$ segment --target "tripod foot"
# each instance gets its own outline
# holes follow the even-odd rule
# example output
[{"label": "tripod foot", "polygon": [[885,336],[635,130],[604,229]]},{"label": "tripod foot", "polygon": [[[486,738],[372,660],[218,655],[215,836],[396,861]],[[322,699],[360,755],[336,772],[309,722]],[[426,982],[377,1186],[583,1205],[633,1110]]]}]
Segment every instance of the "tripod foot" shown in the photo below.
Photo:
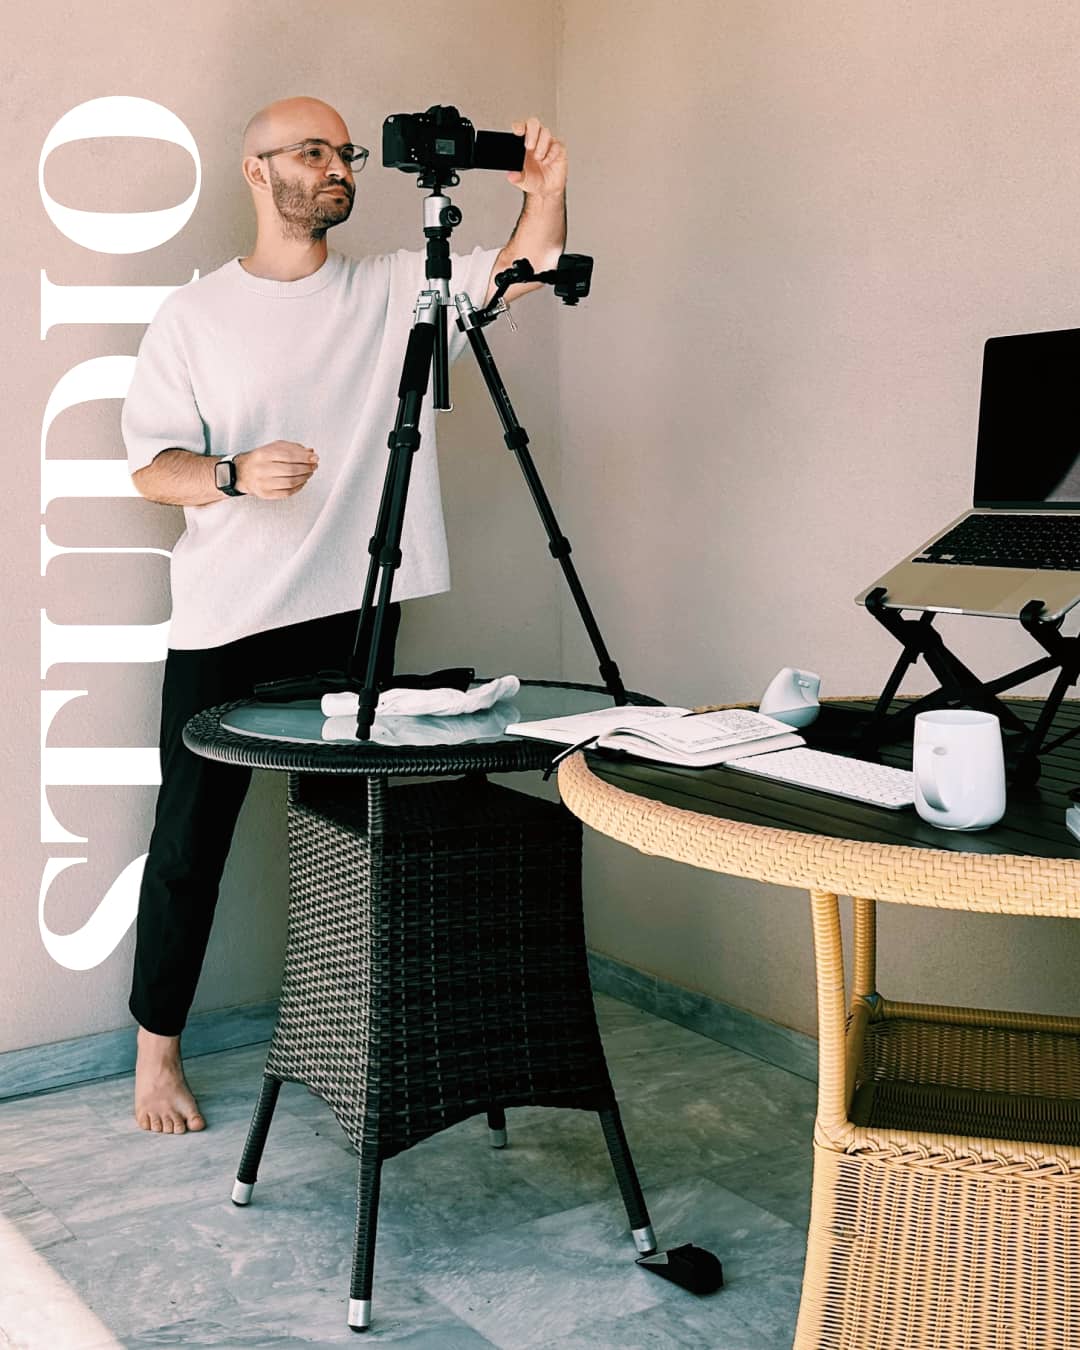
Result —
[{"label": "tripod foot", "polygon": [[723,1287],[723,1275],[721,1262],[711,1253],[688,1243],[665,1252],[639,1257],[637,1261],[638,1265],[668,1279],[693,1293],[700,1295],[710,1294]]},{"label": "tripod foot", "polygon": [[643,1255],[654,1253],[657,1249],[657,1244],[655,1234],[651,1224],[632,1230],[632,1233],[637,1251]]},{"label": "tripod foot", "polygon": [[368,1299],[350,1299],[348,1305],[348,1325],[353,1332],[362,1332],[369,1329],[371,1321],[371,1311],[372,1301]]},{"label": "tripod foot", "polygon": [[240,1206],[246,1206],[250,1201],[253,1190],[254,1183],[247,1183],[236,1180],[233,1185],[231,1197],[233,1204]]}]

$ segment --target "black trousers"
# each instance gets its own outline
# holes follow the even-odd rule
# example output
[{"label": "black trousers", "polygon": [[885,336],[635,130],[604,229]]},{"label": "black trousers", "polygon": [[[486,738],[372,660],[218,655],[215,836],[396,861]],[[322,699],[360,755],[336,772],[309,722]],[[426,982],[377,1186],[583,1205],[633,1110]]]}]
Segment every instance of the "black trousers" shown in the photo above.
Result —
[{"label": "black trousers", "polygon": [[[159,1035],[179,1035],[185,1025],[205,956],[222,875],[238,816],[251,779],[251,768],[208,760],[189,751],[182,743],[182,728],[193,715],[213,705],[252,696],[255,683],[343,667],[352,650],[359,611],[352,611],[262,632],[210,650],[168,650],[163,681],[160,740],[161,784],[139,900],[130,1011],[141,1026]],[[401,610],[393,603],[387,611],[379,662],[379,680],[390,678]]]}]

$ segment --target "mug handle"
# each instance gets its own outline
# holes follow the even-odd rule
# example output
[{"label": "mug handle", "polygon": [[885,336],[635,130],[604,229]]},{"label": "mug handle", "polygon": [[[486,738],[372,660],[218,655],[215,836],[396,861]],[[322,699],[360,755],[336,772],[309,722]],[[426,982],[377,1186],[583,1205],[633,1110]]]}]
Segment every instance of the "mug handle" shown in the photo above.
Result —
[{"label": "mug handle", "polygon": [[936,760],[947,753],[944,745],[925,746],[925,752],[920,758],[917,768],[917,776],[919,789],[924,799],[932,809],[942,812],[947,812],[948,808],[939,787],[936,769]]}]

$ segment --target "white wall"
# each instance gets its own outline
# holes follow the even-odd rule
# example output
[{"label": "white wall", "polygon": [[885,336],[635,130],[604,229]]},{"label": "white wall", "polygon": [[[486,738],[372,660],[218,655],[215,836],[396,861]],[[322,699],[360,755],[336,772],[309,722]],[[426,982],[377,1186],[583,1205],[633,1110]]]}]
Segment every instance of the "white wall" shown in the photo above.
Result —
[{"label": "white wall", "polygon": [[[573,248],[598,255],[592,298],[559,324],[564,517],[602,628],[629,684],[679,704],[755,698],[781,665],[819,670],[826,694],[877,693],[900,649],[851,598],[970,501],[982,341],[989,335],[1080,324],[1077,125],[1080,13],[1069,3],[822,3],[570,0],[564,6],[558,123],[573,151]],[[590,940],[600,951],[803,1030],[815,1026],[806,898],[642,858],[604,842],[590,848]],[[924,911],[883,914],[883,989],[894,997],[1049,1008],[1075,1007],[1080,930],[1062,921],[985,920]],[[956,619],[940,626],[977,670],[998,674],[1041,653],[1006,623]],[[586,676],[594,664],[573,610],[563,602],[565,673]]]},{"label": "white wall", "polygon": [[[1074,325],[1080,312],[1076,106],[1080,16],[1070,3],[887,4],[596,0],[534,6],[422,0],[399,13],[374,5],[267,4],[75,7],[48,0],[9,20],[0,80],[10,144],[0,308],[8,419],[2,564],[5,695],[0,1051],[126,1026],[132,933],[94,970],[67,971],[45,953],[39,930],[39,701],[42,688],[90,690],[57,717],[51,746],[155,746],[160,665],[39,666],[39,609],[57,623],[156,623],[169,616],[165,560],[86,555],[60,558],[40,577],[37,448],[43,407],[57,378],[80,359],[135,351],[142,328],[65,326],[39,338],[39,270],[59,284],[177,284],[246,248],[251,223],[235,160],[239,134],[250,111],[282,93],[315,92],[341,108],[355,137],[375,148],[386,113],[453,101],[484,127],[533,110],[556,125],[571,150],[570,248],[597,256],[593,296],[572,312],[534,297],[518,308],[523,334],[491,338],[606,638],[630,685],[684,703],[754,697],[783,663],[818,668],[831,694],[877,690],[896,651],[851,596],[966,501],[972,468],[981,345],[987,334]],[[407,620],[402,659],[418,665],[460,661],[593,681],[596,667],[477,376],[459,364],[455,413],[439,431],[456,583],[451,597],[418,603]],[[675,981],[806,1030],[815,1022],[805,897],[694,872],[594,840],[588,850],[588,918],[594,946]],[[175,240],[147,254],[113,258],[69,244],[47,218],[35,189],[39,148],[54,121],[81,101],[119,92],[156,99],[182,117],[198,141],[205,175],[197,213]],[[956,1002],[1067,1008],[1074,1000],[1080,937],[1068,924],[893,911],[882,916],[886,993]],[[279,973],[285,897],[281,780],[257,781],[242,818],[195,1011],[272,998]],[[90,844],[51,851],[90,859],[54,883],[46,919],[59,932],[77,931],[148,837],[155,794],[144,787],[52,789],[51,808]],[[105,141],[57,150],[45,170],[50,192],[84,209],[148,209],[178,202],[191,188],[190,160],[150,145],[134,156]],[[49,507],[49,536],[66,546],[170,546],[180,515],[138,500],[70,500]],[[362,252],[419,240],[420,195],[409,180],[371,164],[339,248]],[[116,403],[64,412],[50,434],[49,457],[123,457]],[[454,196],[467,215],[455,246],[505,239],[519,198],[496,174],[470,178]],[[959,620],[946,631],[981,670],[1026,660],[1029,647],[1002,624]]]},{"label": "white wall", "polygon": [[[492,0],[463,0],[452,8],[427,0],[396,10],[377,4],[218,4],[205,0],[161,7],[121,0],[80,7],[47,0],[6,19],[0,90],[9,135],[0,280],[0,323],[5,391],[4,530],[0,536],[5,716],[2,756],[0,1006],[0,1052],[127,1026],[133,929],[91,970],[70,970],[47,953],[39,927],[38,895],[48,856],[88,858],[55,879],[44,920],[58,934],[77,932],[93,918],[113,880],[147,847],[155,796],[153,787],[53,787],[51,810],[88,844],[42,847],[39,820],[39,704],[41,689],[89,690],[57,715],[50,747],[156,747],[161,663],[59,664],[42,681],[39,668],[39,610],[60,624],[153,624],[169,618],[168,560],[150,555],[67,554],[39,575],[39,443],[44,406],[56,381],[80,360],[136,352],[142,325],[65,325],[39,337],[39,272],[64,285],[177,285],[248,249],[252,236],[250,205],[239,172],[240,135],[251,112],[278,96],[316,94],[340,108],[354,138],[372,148],[351,221],[330,238],[335,248],[354,253],[423,246],[421,195],[412,177],[381,168],[381,123],[386,114],[453,102],[481,128],[501,128],[520,115],[554,120],[555,23],[550,6],[507,6]],[[557,677],[559,658],[555,578],[539,523],[482,384],[464,359],[455,369],[455,413],[439,422],[454,592],[410,606],[400,649],[403,669],[463,663]],[[38,157],[49,130],[66,111],[88,100],[120,94],[155,100],[184,120],[199,148],[204,178],[195,214],[176,238],[146,253],[112,256],[73,244],[49,220],[37,190]],[[241,818],[194,1012],[274,998],[279,987],[286,892],[283,780],[259,774]],[[181,202],[194,186],[193,160],[180,149],[145,140],[97,139],[56,149],[45,166],[46,190],[60,202],[87,210],[150,210]],[[553,306],[531,296],[518,307],[519,338],[493,329],[491,339],[549,489],[557,493]],[[140,500],[67,498],[51,504],[46,520],[51,540],[70,547],[171,547],[183,525],[180,511]],[[520,193],[499,174],[468,174],[453,195],[466,219],[454,236],[455,249],[506,242],[520,207]],[[124,458],[117,399],[64,411],[48,435],[49,458]]]}]

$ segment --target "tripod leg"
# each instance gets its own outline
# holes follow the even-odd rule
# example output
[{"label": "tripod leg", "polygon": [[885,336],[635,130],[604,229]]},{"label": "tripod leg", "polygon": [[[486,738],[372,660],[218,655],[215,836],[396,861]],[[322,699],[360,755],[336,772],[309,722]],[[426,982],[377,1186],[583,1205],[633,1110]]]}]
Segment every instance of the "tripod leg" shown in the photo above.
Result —
[{"label": "tripod leg", "polygon": [[613,1106],[598,1113],[636,1246],[639,1253],[647,1254],[656,1250],[656,1240],[617,1106]]},{"label": "tripod leg", "polygon": [[380,584],[378,601],[370,622],[370,640],[367,652],[364,685],[359,697],[357,733],[359,739],[366,739],[370,733],[378,698],[378,661],[395,572],[401,563],[400,538],[413,453],[419,445],[419,433],[403,429],[399,434],[390,465],[394,483],[388,532],[377,556],[372,559],[379,570]]},{"label": "tripod leg", "polygon": [[[413,455],[420,446],[419,418],[429,379],[437,335],[435,326],[442,314],[436,295],[426,292],[421,295],[405,356],[399,390],[399,405],[394,429],[389,438],[390,454],[376,529],[369,545],[370,558],[364,593],[363,608],[348,674],[352,674],[363,643],[367,637],[365,680],[359,695],[357,738],[363,741],[369,738],[378,698],[377,680],[378,656],[393,583],[393,576],[401,561],[400,545]],[[367,617],[377,586],[379,592],[374,614],[369,623]]]},{"label": "tripod leg", "polygon": [[[355,681],[357,671],[362,661],[366,665],[367,656],[372,648],[372,627],[374,619],[374,602],[378,578],[378,560],[387,532],[396,479],[392,458],[385,474],[379,510],[374,531],[368,543],[369,565],[353,649],[345,668],[346,681]],[[391,436],[396,436],[400,428],[400,415]]]},{"label": "tripod leg", "polygon": [[571,558],[571,544],[561,530],[528,448],[529,437],[517,418],[505,388],[499,376],[492,354],[481,329],[468,321],[475,311],[459,301],[458,306],[469,342],[503,427],[505,443],[517,458],[548,536],[550,553],[559,562],[597,657],[601,678],[617,705],[627,704],[627,696],[618,667],[608,652]]}]

